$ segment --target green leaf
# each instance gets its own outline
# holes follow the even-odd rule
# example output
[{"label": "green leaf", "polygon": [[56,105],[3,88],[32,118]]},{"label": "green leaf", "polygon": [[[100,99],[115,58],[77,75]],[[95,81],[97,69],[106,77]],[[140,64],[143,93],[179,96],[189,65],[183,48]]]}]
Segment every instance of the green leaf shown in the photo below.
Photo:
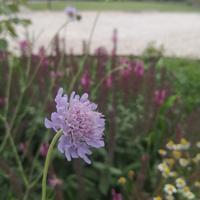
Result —
[{"label": "green leaf", "polygon": [[8,42],[4,39],[0,39],[0,50],[7,50],[8,46]]}]

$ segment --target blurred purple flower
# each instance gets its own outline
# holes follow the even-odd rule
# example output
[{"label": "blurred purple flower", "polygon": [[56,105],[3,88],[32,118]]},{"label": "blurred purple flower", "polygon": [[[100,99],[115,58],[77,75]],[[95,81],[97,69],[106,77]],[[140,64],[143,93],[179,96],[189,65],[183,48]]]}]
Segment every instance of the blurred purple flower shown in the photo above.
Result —
[{"label": "blurred purple flower", "polygon": [[106,80],[106,84],[107,88],[111,88],[112,86],[112,81],[113,83],[112,78],[112,77],[113,76],[109,75]]},{"label": "blurred purple flower", "polygon": [[30,50],[30,42],[27,40],[23,40],[19,42],[19,46],[21,51],[23,54],[27,54]]},{"label": "blurred purple flower", "polygon": [[90,83],[91,82],[90,79],[89,72],[87,71],[85,71],[81,79],[81,84],[85,92],[86,90],[88,92],[89,91]]},{"label": "blurred purple flower", "polygon": [[49,177],[48,183],[49,181],[49,185],[52,185],[50,186],[55,187],[63,184],[63,181],[60,179],[55,176],[57,175],[53,175],[50,179]]},{"label": "blurred purple flower", "polygon": [[49,144],[47,143],[42,143],[39,150],[41,156],[46,157],[49,147]]},{"label": "blurred purple flower", "polygon": [[166,98],[167,93],[165,89],[160,89],[162,90],[156,90],[154,93],[154,102],[159,106],[163,104]]},{"label": "blurred purple flower", "polygon": [[107,49],[104,47],[100,47],[95,50],[95,55],[100,56],[106,56],[107,58],[108,54]]},{"label": "blurred purple flower", "polygon": [[142,77],[144,73],[144,67],[143,62],[139,61],[137,61],[134,69],[134,72],[137,77]]},{"label": "blurred purple flower", "polygon": [[38,54],[40,59],[41,59],[43,67],[44,66],[48,66],[49,64],[48,57],[46,55],[46,51],[44,47],[42,45],[39,49],[39,50]]},{"label": "blurred purple flower", "polygon": [[103,134],[105,127],[105,120],[102,114],[96,111],[97,105],[93,103],[88,100],[88,94],[84,93],[81,97],[73,92],[69,98],[65,93],[63,96],[63,90],[64,89],[60,88],[57,94],[55,99],[57,112],[53,112],[51,115],[51,121],[46,118],[45,123],[46,128],[53,128],[53,130],[57,132],[57,131],[61,130],[63,134],[59,139],[58,148],[59,151],[64,154],[68,161],[71,161],[72,158],[76,158],[81,157],[86,163],[90,164],[91,162],[87,156],[92,153],[90,149],[92,147],[99,148],[104,146]]},{"label": "blurred purple flower", "polygon": [[52,71],[51,70],[50,75],[52,78],[57,78],[65,76],[64,75],[64,73],[60,71],[54,72],[56,71]]},{"label": "blurred purple flower", "polygon": [[69,20],[73,21],[76,20],[80,20],[81,18],[81,17],[78,13],[77,9],[74,7],[68,7],[66,8],[65,9],[65,14],[68,16]]},{"label": "blurred purple flower", "polygon": [[130,74],[132,69],[130,61],[126,58],[121,58],[120,60],[120,64],[123,68],[121,71],[121,75],[125,78],[127,78]]},{"label": "blurred purple flower", "polygon": [[117,193],[113,188],[112,191],[112,200],[122,200],[122,196],[121,193]]},{"label": "blurred purple flower", "polygon": [[19,151],[24,154],[26,153],[27,147],[27,142],[21,142],[18,147]]}]

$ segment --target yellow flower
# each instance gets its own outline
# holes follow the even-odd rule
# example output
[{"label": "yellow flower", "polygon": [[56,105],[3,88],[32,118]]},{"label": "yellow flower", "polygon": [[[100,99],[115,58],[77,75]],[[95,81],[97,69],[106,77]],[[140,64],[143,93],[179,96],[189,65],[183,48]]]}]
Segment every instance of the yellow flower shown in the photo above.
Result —
[{"label": "yellow flower", "polygon": [[199,140],[196,144],[197,147],[200,148],[200,142]]},{"label": "yellow flower", "polygon": [[193,162],[198,163],[200,160],[200,153],[198,153],[193,159],[192,158]]},{"label": "yellow flower", "polygon": [[182,138],[180,142],[180,145],[181,149],[186,150],[191,146],[189,145],[191,145],[189,141],[184,138]]},{"label": "yellow flower", "polygon": [[173,157],[177,159],[179,159],[182,155],[183,154],[179,151],[174,150],[172,153]]},{"label": "yellow flower", "polygon": [[178,178],[175,180],[177,188],[182,189],[180,188],[184,188],[186,185],[186,183],[184,179],[182,178]]},{"label": "yellow flower", "polygon": [[184,158],[180,158],[179,160],[179,164],[183,167],[185,167],[189,165],[190,161],[189,160]]},{"label": "yellow flower", "polygon": [[195,197],[194,193],[193,193],[190,191],[185,193],[184,192],[184,196],[188,199],[194,199]]},{"label": "yellow flower", "polygon": [[161,171],[163,176],[166,177],[170,174],[170,169],[166,163],[162,163],[158,165],[158,169]]},{"label": "yellow flower", "polygon": [[162,200],[162,197],[160,196],[156,196],[158,197],[154,197],[153,200]]},{"label": "yellow flower", "polygon": [[196,187],[200,188],[200,181],[197,181],[194,183],[195,187]]},{"label": "yellow flower", "polygon": [[175,199],[174,196],[170,195],[167,195],[165,196],[166,200],[174,200]]},{"label": "yellow flower", "polygon": [[173,171],[169,173],[169,176],[172,177],[177,177],[177,173]]},{"label": "yellow flower", "polygon": [[134,177],[135,173],[133,170],[130,170],[128,173],[128,177],[131,179]]},{"label": "yellow flower", "polygon": [[177,192],[176,186],[175,188],[172,184],[166,184],[164,187],[164,191],[169,195],[171,195]]},{"label": "yellow flower", "polygon": [[164,162],[168,164],[170,167],[173,167],[175,163],[175,160],[172,158],[167,158],[163,160],[165,161]]},{"label": "yellow flower", "polygon": [[167,151],[163,149],[159,149],[158,152],[161,156],[163,156],[167,155]]},{"label": "yellow flower", "polygon": [[190,188],[187,186],[185,186],[182,191],[185,193],[190,192]]},{"label": "yellow flower", "polygon": [[169,150],[173,150],[175,146],[175,144],[171,139],[166,145],[166,146]]},{"label": "yellow flower", "polygon": [[126,178],[124,177],[120,177],[118,180],[118,184],[123,185],[127,184],[126,183]]}]

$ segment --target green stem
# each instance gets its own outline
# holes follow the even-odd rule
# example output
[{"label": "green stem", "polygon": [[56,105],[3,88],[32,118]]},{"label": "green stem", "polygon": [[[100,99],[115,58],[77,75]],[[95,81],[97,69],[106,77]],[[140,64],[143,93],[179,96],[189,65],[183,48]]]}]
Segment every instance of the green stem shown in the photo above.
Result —
[{"label": "green stem", "polygon": [[103,9],[105,6],[109,1],[110,0],[105,0],[105,1],[102,6],[102,9],[98,12],[97,13],[93,23],[91,31],[89,37],[88,42],[86,48],[86,53],[84,57],[83,58],[78,71],[73,78],[69,87],[69,91],[67,92],[71,93],[76,82],[79,78],[83,70],[84,64],[88,57],[90,49],[91,44],[95,29],[96,29],[96,26]]},{"label": "green stem", "polygon": [[44,168],[43,172],[42,185],[42,200],[46,200],[46,186],[47,178],[48,170],[52,154],[54,145],[55,145],[60,136],[61,136],[62,132],[63,131],[58,131],[54,137],[49,147],[46,159]]}]

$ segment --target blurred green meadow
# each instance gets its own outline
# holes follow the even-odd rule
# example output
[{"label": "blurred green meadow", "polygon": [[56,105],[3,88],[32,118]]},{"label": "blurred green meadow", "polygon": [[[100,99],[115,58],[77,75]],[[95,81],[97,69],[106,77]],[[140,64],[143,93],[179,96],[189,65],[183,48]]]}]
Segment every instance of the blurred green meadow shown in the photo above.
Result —
[{"label": "blurred green meadow", "polygon": [[[115,1],[109,1],[105,3],[100,2],[102,1],[97,2],[91,1],[69,1],[65,2],[59,1],[52,1],[50,5],[52,10],[63,10],[64,7],[69,6],[75,6],[77,9],[85,11],[103,10],[106,11],[138,11],[136,12],[143,11],[150,11],[171,12],[198,12],[200,11],[200,7],[196,6],[194,6],[190,3],[184,2],[168,2],[162,1],[164,2],[156,1],[129,1],[125,2]],[[41,10],[45,10],[49,9],[49,5],[48,2],[28,2],[27,5],[30,9],[38,11]]]},{"label": "blurred green meadow", "polygon": [[[200,163],[200,72],[200,59],[166,57],[162,49],[157,49],[150,44],[140,56],[130,55],[117,55],[117,41],[113,32],[112,51],[107,50],[105,46],[96,49],[94,55],[90,55],[87,48],[83,49],[82,55],[78,56],[71,53],[66,54],[65,47],[59,44],[63,41],[58,32],[52,39],[48,47],[41,46],[35,53],[32,48],[34,44],[29,40],[19,40],[18,49],[18,54],[9,50],[10,42],[6,39],[5,35],[18,40],[16,28],[19,24],[27,29],[30,22],[17,16],[11,17],[13,13],[18,14],[18,4],[14,1],[10,4],[5,3],[0,4],[0,12],[4,19],[0,21],[0,159],[0,199],[17,200],[30,200],[41,199],[43,169],[49,146],[54,135],[53,131],[45,129],[44,120],[50,113],[55,111],[55,98],[58,88],[63,87],[68,96],[73,89],[79,94],[88,93],[89,99],[98,105],[98,111],[104,115],[106,122],[105,137],[105,148],[95,149],[90,157],[92,164],[88,165],[78,158],[69,162],[58,150],[54,148],[49,168],[47,180],[47,200],[75,199],[82,200],[149,200],[175,199],[180,200],[193,199],[198,200],[200,196],[200,175],[199,171]],[[137,2],[112,2],[105,5],[104,9],[125,11],[134,10],[183,11],[198,11],[199,8],[193,8],[185,3]],[[100,2],[74,2],[73,5],[82,10],[98,10]],[[34,10],[46,10],[46,3],[27,3]],[[62,9],[67,5],[63,2],[52,2],[52,9]]]}]

